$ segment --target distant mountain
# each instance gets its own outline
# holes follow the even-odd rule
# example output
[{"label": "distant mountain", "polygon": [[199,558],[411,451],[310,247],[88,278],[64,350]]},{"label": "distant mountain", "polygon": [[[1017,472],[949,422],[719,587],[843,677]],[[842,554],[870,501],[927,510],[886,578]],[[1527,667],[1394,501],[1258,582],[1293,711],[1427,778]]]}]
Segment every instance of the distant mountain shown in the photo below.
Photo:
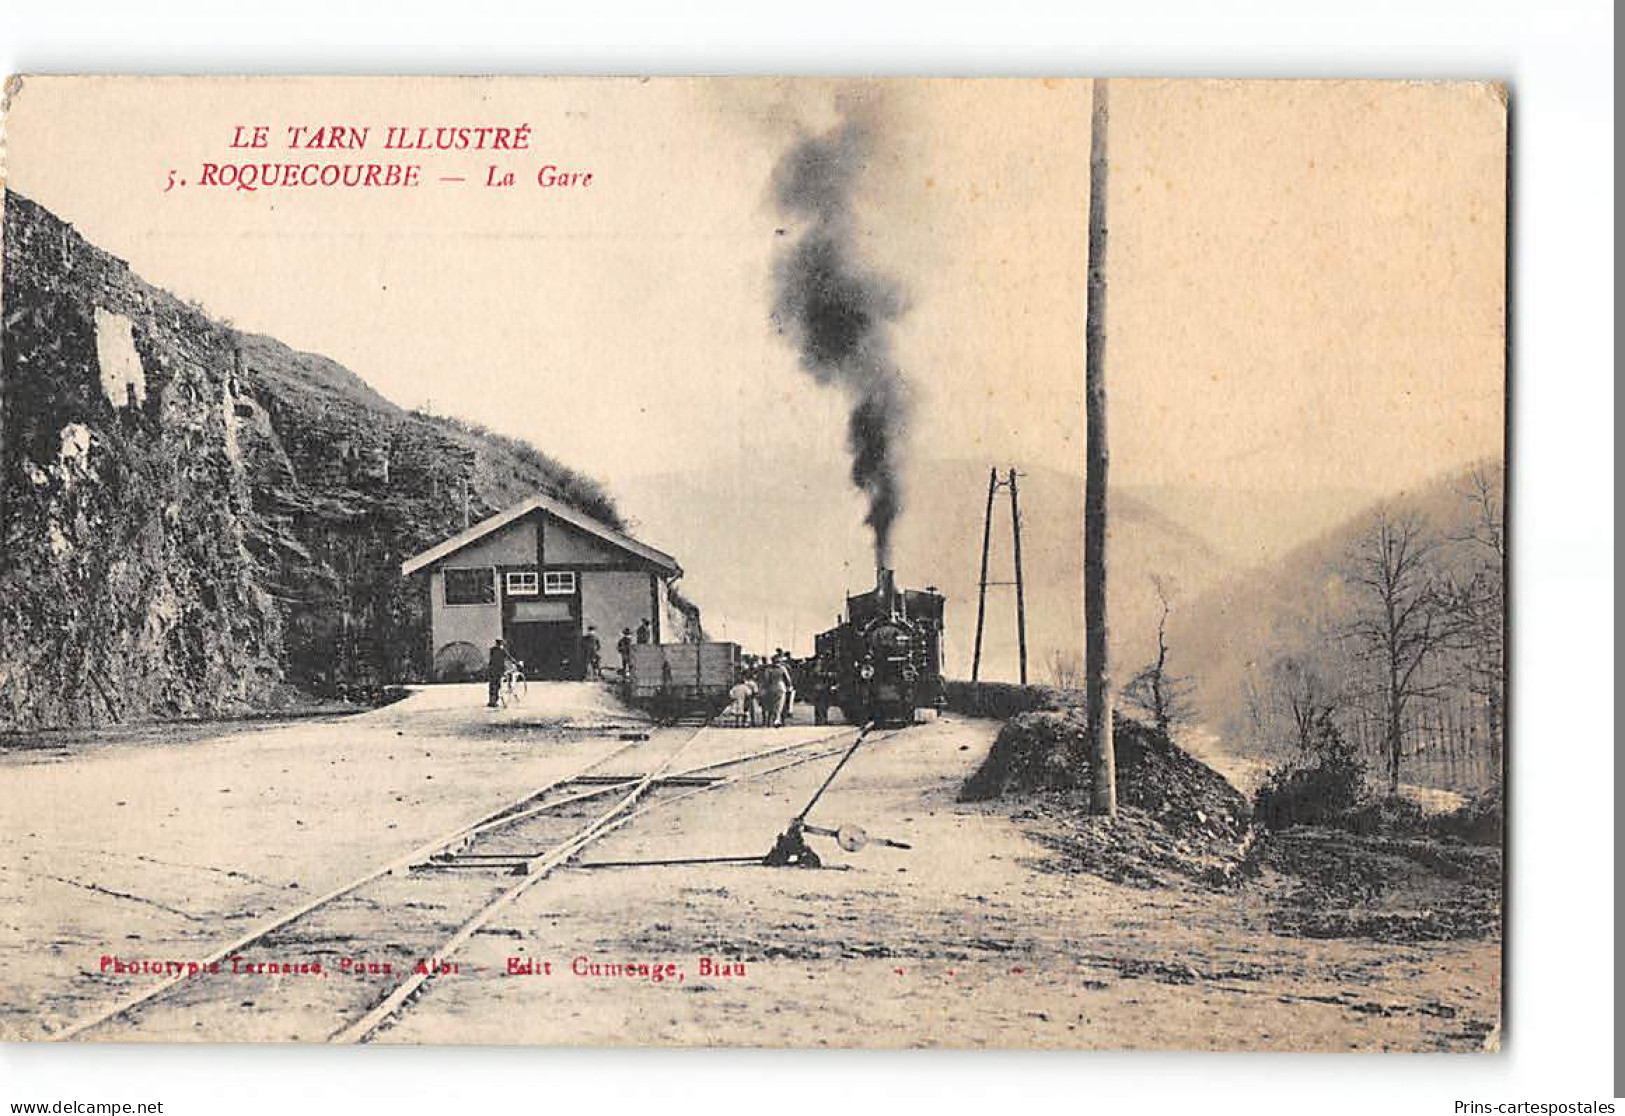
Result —
[{"label": "distant mountain", "polygon": [[1166,516],[1190,528],[1239,569],[1278,561],[1294,548],[1335,528],[1353,513],[1371,504],[1381,494],[1354,488],[1287,489],[1237,489],[1213,485],[1127,487],[1124,494],[1160,510]]},{"label": "distant mountain", "polygon": [[[766,462],[747,469],[717,468],[621,479],[613,486],[618,502],[644,538],[678,556],[687,571],[685,589],[704,610],[708,632],[755,647],[792,646],[800,654],[810,653],[813,634],[833,624],[847,593],[873,587],[872,558],[860,502],[840,467]],[[935,585],[948,596],[946,655],[950,673],[968,678],[974,644],[977,590],[988,477],[986,465],[950,460],[915,462],[907,474],[908,501],[896,533],[894,565],[903,586]],[[1082,479],[1052,470],[1031,469],[1017,477],[1022,518],[1030,680],[1049,681],[1057,655],[1080,661],[1083,636],[1081,590]],[[1160,605],[1150,575],[1164,576],[1184,600],[1231,572],[1233,565],[1201,536],[1127,491],[1114,495],[1110,555],[1113,583],[1111,620],[1123,660],[1137,665],[1151,654]],[[983,646],[983,678],[1014,679],[1018,660],[1013,586],[990,588]],[[1008,496],[1002,489],[995,503],[989,580],[1006,583],[1014,578]]]}]

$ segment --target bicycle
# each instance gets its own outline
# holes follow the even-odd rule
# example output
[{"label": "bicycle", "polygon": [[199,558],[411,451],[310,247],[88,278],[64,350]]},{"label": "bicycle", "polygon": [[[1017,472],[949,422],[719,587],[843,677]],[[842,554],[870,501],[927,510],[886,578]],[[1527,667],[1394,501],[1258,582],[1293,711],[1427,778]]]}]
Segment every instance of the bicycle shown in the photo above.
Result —
[{"label": "bicycle", "polygon": [[511,703],[517,704],[522,702],[527,692],[527,683],[523,663],[516,660],[510,660],[499,688],[499,703],[504,709]]}]

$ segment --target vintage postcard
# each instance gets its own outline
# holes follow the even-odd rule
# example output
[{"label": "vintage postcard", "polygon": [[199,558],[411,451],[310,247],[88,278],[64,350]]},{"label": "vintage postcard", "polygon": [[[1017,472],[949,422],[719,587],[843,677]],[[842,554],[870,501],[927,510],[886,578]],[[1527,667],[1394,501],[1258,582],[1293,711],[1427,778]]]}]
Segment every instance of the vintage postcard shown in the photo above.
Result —
[{"label": "vintage postcard", "polygon": [[391,78],[13,76],[5,86],[0,509],[0,1036],[43,1041],[1414,1051],[1496,1051],[1502,1012],[1507,93],[1492,83],[966,79]]}]

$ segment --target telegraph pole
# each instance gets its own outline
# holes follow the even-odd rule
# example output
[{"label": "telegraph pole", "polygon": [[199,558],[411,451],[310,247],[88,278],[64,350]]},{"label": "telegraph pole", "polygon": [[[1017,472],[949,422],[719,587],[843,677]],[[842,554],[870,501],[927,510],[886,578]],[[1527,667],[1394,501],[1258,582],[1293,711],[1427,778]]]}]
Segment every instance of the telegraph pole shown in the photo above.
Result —
[{"label": "telegraph pole", "polygon": [[979,681],[979,676],[985,616],[987,584],[993,503],[998,484],[996,469],[990,468],[984,523],[984,533],[982,543],[978,609],[973,656],[972,679],[973,684]]},{"label": "telegraph pole", "polygon": [[1115,817],[1117,807],[1108,642],[1107,593],[1107,482],[1108,464],[1105,363],[1107,286],[1106,282],[1109,94],[1106,80],[1096,78],[1093,83],[1090,155],[1090,184],[1086,310],[1086,467],[1084,527],[1084,603],[1086,627],[1086,698],[1091,766],[1093,775],[1092,806],[1095,813]]},{"label": "telegraph pole", "polygon": [[[972,683],[979,682],[979,676],[985,621],[987,589],[991,586],[1014,585],[1016,596],[1020,683],[1026,685],[1028,680],[1028,666],[1020,520],[1016,471],[1011,467],[1007,480],[1001,481],[996,469],[990,469],[988,490],[985,510],[976,634],[973,654]],[[993,511],[997,490],[1008,487],[1010,493],[1013,539],[1014,581],[989,582],[988,573]]]},{"label": "telegraph pole", "polygon": [[1008,482],[1010,491],[1013,537],[1014,571],[1014,588],[1016,593],[1020,684],[1025,686],[1028,681],[1028,654],[1027,649],[1020,517],[1016,471],[1011,467]]}]

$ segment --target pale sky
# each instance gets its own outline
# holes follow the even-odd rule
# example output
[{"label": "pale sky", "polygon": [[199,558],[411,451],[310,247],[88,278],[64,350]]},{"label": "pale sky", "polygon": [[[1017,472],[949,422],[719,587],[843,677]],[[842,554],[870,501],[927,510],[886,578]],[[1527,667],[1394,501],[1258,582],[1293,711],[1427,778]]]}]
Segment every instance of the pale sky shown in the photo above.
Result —
[{"label": "pale sky", "polygon": [[[602,480],[719,463],[842,457],[845,405],[811,381],[769,322],[771,268],[782,225],[767,188],[774,164],[801,133],[830,128],[845,97],[867,102],[883,122],[880,147],[860,189],[864,253],[906,290],[910,309],[897,325],[894,350],[917,395],[914,454],[1080,470],[1089,83],[990,80],[922,82],[471,79],[29,79],[7,121],[7,180],[153,281],[236,325],[339,360],[392,400],[455,414],[522,438]],[[1116,83],[1112,87],[1108,352],[1114,481],[1123,484],[1391,490],[1502,448],[1505,179],[1504,105],[1491,87],[1385,83]],[[171,169],[192,180],[203,162],[237,159],[423,160],[427,182],[411,190],[163,190]],[[378,150],[387,125],[521,125],[532,126],[530,152],[405,155]],[[287,125],[371,125],[368,152],[290,152],[280,145]],[[591,187],[540,190],[533,175],[545,162],[594,173]],[[229,151],[235,125],[269,124],[274,146],[263,153]],[[489,163],[516,171],[514,188],[483,187]]]}]

